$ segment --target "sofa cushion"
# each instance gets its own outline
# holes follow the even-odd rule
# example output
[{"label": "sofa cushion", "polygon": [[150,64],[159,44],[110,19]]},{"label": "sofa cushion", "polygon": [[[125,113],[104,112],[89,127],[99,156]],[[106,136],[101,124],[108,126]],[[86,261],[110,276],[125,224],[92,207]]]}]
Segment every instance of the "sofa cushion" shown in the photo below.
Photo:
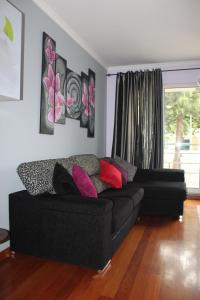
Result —
[{"label": "sofa cushion", "polygon": [[100,180],[101,180],[108,184],[112,187],[117,189],[122,187],[122,175],[120,171],[113,165],[112,164],[105,160],[100,160],[100,177],[99,175]]},{"label": "sofa cushion", "polygon": [[99,175],[93,175],[90,177],[92,181],[96,188],[98,194],[110,188],[110,186],[104,182],[99,179]]},{"label": "sofa cushion", "polygon": [[92,181],[85,170],[84,170],[78,165],[74,164],[72,168],[72,176],[74,181],[82,196],[97,198],[97,192],[95,187]]},{"label": "sofa cushion", "polygon": [[128,171],[116,162],[113,158],[108,157],[104,157],[106,158],[102,158],[107,161],[108,161],[112,164],[120,171],[122,175],[122,179],[123,185],[126,185],[128,181]]},{"label": "sofa cushion", "polygon": [[128,174],[128,181],[131,182],[132,182],[137,170],[137,167],[130,163],[124,160],[119,157],[115,157],[114,160],[116,163],[126,170],[127,170]]},{"label": "sofa cushion", "polygon": [[53,186],[56,193],[60,195],[67,194],[76,195],[80,195],[80,193],[74,182],[72,177],[64,167],[58,163],[57,162],[54,169],[53,178]]},{"label": "sofa cushion", "polygon": [[111,161],[111,165],[112,164],[121,172],[123,185],[126,185],[128,182],[128,171],[121,166],[115,161],[113,161],[115,160]]},{"label": "sofa cushion", "polygon": [[143,188],[144,190],[145,198],[149,198],[160,199],[163,201],[165,200],[170,201],[174,201],[174,199],[185,199],[186,197],[186,186],[184,182],[174,182],[154,181],[148,181],[144,182],[136,183],[131,183],[127,185],[127,189],[138,188]]},{"label": "sofa cushion", "polygon": [[53,185],[52,181],[54,169],[56,162],[65,166],[68,164],[67,159],[63,158],[59,159],[54,159],[35,161],[20,164],[17,169],[18,174],[21,180],[28,192],[32,195],[36,195],[41,194],[47,192],[54,193]]},{"label": "sofa cushion", "polygon": [[100,168],[100,164],[99,159],[96,155],[90,154],[85,154],[81,155],[74,155],[69,157],[68,160],[67,170],[68,170],[71,175],[72,173],[72,168],[73,164],[77,164],[78,165],[86,171],[89,176],[99,174]]},{"label": "sofa cushion", "polygon": [[112,203],[113,201],[112,219],[112,230],[113,232],[117,232],[126,221],[131,214],[133,209],[133,201],[128,197],[116,197],[111,199]]},{"label": "sofa cushion", "polygon": [[136,186],[130,184],[123,187],[122,189],[118,190],[113,189],[109,189],[99,194],[99,197],[104,198],[113,199],[121,197],[121,198],[128,197],[132,200],[133,204],[133,207],[135,207],[140,203],[142,199],[144,194],[144,190],[143,189],[139,187],[134,187]]},{"label": "sofa cushion", "polygon": [[184,170],[178,169],[138,169],[135,176],[134,181],[134,182],[138,182],[153,181],[157,181],[176,182],[185,182]]}]

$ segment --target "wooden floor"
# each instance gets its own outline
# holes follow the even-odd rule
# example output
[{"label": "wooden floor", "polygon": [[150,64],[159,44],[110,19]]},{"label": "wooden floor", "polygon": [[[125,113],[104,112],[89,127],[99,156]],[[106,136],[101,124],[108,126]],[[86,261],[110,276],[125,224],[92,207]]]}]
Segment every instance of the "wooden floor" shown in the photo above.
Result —
[{"label": "wooden floor", "polygon": [[7,258],[0,262],[0,299],[19,300],[35,300],[39,299],[46,300],[56,299],[101,300],[125,300],[132,299],[136,300],[141,299],[151,300],[158,299],[174,300],[200,299],[200,221],[197,216],[196,204],[200,205],[200,201],[190,201],[186,201],[183,222],[166,218],[151,217],[142,218],[139,224],[135,225],[126,238],[112,260],[112,266],[104,276],[96,276],[96,271],[62,263],[49,261],[38,258],[17,254],[15,259]]}]

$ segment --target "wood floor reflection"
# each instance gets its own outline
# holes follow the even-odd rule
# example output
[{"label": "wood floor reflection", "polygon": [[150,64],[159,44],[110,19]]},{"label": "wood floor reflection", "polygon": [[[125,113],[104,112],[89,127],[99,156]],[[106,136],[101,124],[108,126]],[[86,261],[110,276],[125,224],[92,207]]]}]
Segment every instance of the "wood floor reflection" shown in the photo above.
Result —
[{"label": "wood floor reflection", "polygon": [[46,300],[56,299],[85,300],[137,300],[141,299],[148,300],[161,299],[172,300],[200,299],[200,222],[197,216],[197,211],[196,206],[200,205],[200,201],[192,200],[185,201],[184,217],[182,222],[168,218],[160,217],[143,217],[139,223],[135,225],[126,238],[112,260],[112,265],[106,274],[98,277],[94,270],[79,267],[66,264],[18,254],[14,259],[8,258],[0,261],[0,299],[19,300],[35,300],[39,299]]}]

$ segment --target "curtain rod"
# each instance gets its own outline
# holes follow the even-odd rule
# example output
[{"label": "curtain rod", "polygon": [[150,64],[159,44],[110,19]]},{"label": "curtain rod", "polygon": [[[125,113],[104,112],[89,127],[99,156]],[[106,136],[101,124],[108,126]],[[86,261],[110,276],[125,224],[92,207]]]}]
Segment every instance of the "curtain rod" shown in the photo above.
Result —
[{"label": "curtain rod", "polygon": [[[200,67],[195,67],[197,68],[184,68],[180,69],[182,68],[176,69],[172,69],[162,70],[162,72],[168,72],[181,71],[196,70],[200,70]],[[120,74],[118,73],[125,74],[129,71],[125,72],[111,73],[109,73],[105,75],[109,77],[110,76],[114,76]]]}]

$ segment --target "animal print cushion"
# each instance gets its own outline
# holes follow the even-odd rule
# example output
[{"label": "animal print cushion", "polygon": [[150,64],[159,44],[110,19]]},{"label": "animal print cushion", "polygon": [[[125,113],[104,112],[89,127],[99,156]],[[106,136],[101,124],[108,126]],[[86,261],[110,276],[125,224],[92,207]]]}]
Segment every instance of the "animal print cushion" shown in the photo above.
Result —
[{"label": "animal print cushion", "polygon": [[92,181],[96,188],[98,194],[106,190],[107,189],[111,188],[109,185],[99,179],[99,175],[94,175],[90,177]]},{"label": "animal print cushion", "polygon": [[82,155],[75,155],[71,156],[67,159],[67,163],[68,165],[66,167],[69,173],[72,174],[72,168],[73,164],[77,164],[78,165],[86,171],[89,176],[97,174],[100,172],[100,164],[99,159],[96,155],[90,154],[84,154]]},{"label": "animal print cushion", "polygon": [[52,181],[54,169],[56,162],[57,162],[63,165],[64,167],[69,168],[70,166],[68,159],[62,158],[64,159],[52,159],[46,160],[36,161],[25,163],[20,164],[17,169],[18,174],[20,178],[30,195],[36,195],[47,192],[54,193],[54,191]]},{"label": "animal print cushion", "polygon": [[72,174],[72,167],[74,163],[78,164],[81,167],[87,172],[89,176],[99,173],[100,165],[98,157],[92,154],[86,154],[82,155],[75,155],[68,158],[56,159],[43,160],[24,163],[20,164],[17,169],[18,174],[23,183],[30,195],[36,195],[47,192],[51,193],[55,193],[52,182],[54,169],[56,162],[57,162],[67,169],[70,174]]}]

